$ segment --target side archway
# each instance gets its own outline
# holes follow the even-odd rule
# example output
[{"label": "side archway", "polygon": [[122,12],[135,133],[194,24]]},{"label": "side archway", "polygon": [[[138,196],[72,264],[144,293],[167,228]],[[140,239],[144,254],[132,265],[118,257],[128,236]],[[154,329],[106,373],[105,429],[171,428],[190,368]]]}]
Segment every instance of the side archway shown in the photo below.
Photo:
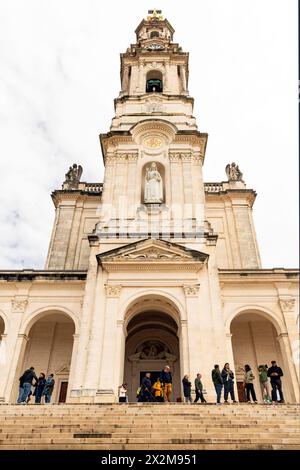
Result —
[{"label": "side archway", "polygon": [[246,364],[249,364],[255,376],[254,385],[259,402],[263,400],[263,395],[259,379],[258,365],[271,365],[271,361],[275,360],[280,367],[284,370],[283,385],[285,395],[287,400],[293,400],[292,387],[290,376],[289,364],[286,360],[286,353],[283,346],[280,342],[282,335],[286,334],[282,328],[282,326],[275,316],[264,310],[254,309],[245,309],[238,312],[231,319],[227,326],[229,329],[231,336],[232,347],[239,400],[241,402],[246,401],[245,393],[243,387],[244,373],[243,369]]},{"label": "side archway", "polygon": [[58,403],[67,401],[69,378],[72,372],[72,363],[74,339],[74,335],[76,331],[76,325],[71,315],[65,311],[53,309],[44,309],[31,315],[22,326],[21,335],[26,343],[22,349],[20,356],[15,380],[14,395],[13,400],[16,396],[18,387],[18,379],[24,371],[30,367],[34,367],[37,377],[41,373],[47,374],[54,373],[55,385],[52,397],[52,401]]}]

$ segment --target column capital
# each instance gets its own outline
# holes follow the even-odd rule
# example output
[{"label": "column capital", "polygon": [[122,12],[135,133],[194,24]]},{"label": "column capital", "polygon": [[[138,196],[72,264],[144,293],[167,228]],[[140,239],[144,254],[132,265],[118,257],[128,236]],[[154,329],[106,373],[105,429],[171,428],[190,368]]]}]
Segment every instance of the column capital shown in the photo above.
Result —
[{"label": "column capital", "polygon": [[183,289],[186,297],[198,297],[200,286],[200,284],[192,284],[190,285],[183,285]]},{"label": "column capital", "polygon": [[121,285],[107,285],[106,283],[105,288],[107,298],[108,297],[112,297],[116,298],[120,296],[121,291],[122,287]]}]

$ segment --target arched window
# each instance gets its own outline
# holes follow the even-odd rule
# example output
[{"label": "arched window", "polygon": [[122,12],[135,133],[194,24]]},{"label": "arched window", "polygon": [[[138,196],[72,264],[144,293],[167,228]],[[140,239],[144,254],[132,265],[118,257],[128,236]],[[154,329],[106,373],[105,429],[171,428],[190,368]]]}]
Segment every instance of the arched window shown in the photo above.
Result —
[{"label": "arched window", "polygon": [[152,31],[150,34],[150,38],[159,37],[159,32],[157,31]]},{"label": "arched window", "polygon": [[159,71],[154,70],[149,72],[148,73],[146,79],[146,93],[158,92],[159,93],[163,92],[163,86],[162,73]]}]

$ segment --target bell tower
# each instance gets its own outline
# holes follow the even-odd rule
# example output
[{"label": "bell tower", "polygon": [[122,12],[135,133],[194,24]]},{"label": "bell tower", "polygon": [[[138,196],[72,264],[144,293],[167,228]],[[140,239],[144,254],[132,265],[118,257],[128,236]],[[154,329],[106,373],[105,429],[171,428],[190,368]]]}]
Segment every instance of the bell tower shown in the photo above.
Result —
[{"label": "bell tower", "polygon": [[188,53],[183,51],[179,44],[173,41],[174,29],[158,10],[150,10],[146,19],[143,19],[136,29],[136,41],[121,56],[120,76],[121,80],[121,91],[115,101],[115,112],[109,132],[100,136],[105,168],[105,172],[100,219],[96,232],[101,242],[118,239],[124,243],[129,239],[150,238],[159,238],[186,242],[188,238],[203,243],[206,229],[204,213],[205,198],[202,177],[202,166],[204,159],[208,134],[199,132],[193,112],[194,99],[188,93]]}]

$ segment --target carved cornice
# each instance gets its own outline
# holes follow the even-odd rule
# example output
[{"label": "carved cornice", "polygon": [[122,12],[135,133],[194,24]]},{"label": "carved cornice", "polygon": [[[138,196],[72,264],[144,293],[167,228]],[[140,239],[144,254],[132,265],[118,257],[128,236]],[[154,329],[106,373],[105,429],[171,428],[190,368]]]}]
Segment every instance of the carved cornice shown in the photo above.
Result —
[{"label": "carved cornice", "polygon": [[170,151],[169,154],[169,161],[172,162],[177,162],[181,161],[185,163],[188,162],[193,162],[197,164],[198,164],[202,163],[203,159],[203,158],[199,152],[195,153],[190,151],[186,152],[176,152]]},{"label": "carved cornice", "polygon": [[111,297],[118,298],[120,295],[122,287],[121,285],[105,285],[106,296],[109,297]]},{"label": "carved cornice", "polygon": [[200,288],[200,286],[201,285],[197,284],[189,285],[183,285],[183,289],[186,297],[198,297],[199,292]]},{"label": "carved cornice", "polygon": [[208,259],[208,255],[194,250],[189,249],[174,243],[158,240],[150,239],[138,242],[97,255],[98,262],[108,271],[129,270],[133,270],[138,271],[142,270],[147,271],[191,270],[198,271]]}]

